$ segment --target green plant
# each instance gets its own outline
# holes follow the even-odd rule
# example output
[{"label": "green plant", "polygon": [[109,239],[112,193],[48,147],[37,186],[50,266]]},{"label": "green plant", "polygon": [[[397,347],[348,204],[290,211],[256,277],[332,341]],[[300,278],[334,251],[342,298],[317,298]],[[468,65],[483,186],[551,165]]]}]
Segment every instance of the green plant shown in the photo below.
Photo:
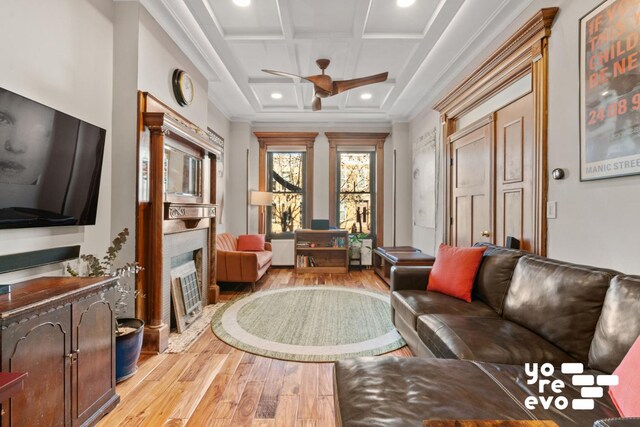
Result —
[{"label": "green plant", "polygon": [[[91,277],[109,276],[116,277],[122,277],[137,273],[143,269],[137,262],[130,262],[126,263],[122,266],[117,268],[112,272],[113,264],[118,254],[122,249],[127,240],[129,233],[128,228],[124,228],[114,239],[108,248],[105,255],[101,260],[92,254],[83,254],[79,257],[85,264],[87,271],[86,276]],[[81,274],[73,268],[67,263],[66,270],[71,276],[76,277]]]},{"label": "green plant", "polygon": [[[114,277],[129,277],[133,274],[137,273],[144,268],[137,262],[128,262],[112,271],[114,263],[118,254],[126,243],[129,235],[129,228],[124,228],[113,240],[111,245],[107,248],[106,255],[101,259],[92,254],[82,254],[80,257],[81,262],[76,271],[70,264],[66,265],[66,272],[75,278],[81,275],[80,270],[86,270],[84,276],[91,277],[109,276]],[[134,299],[138,296],[138,292],[130,287],[118,281],[115,288],[118,294],[118,298],[115,303],[115,312],[117,317],[123,313],[127,308],[127,300],[129,295],[132,294]],[[125,333],[118,324],[116,331],[116,335],[121,335]]]},{"label": "green plant", "polygon": [[[358,259],[353,256],[361,253],[361,249],[363,245],[364,240],[371,237],[368,233],[354,233],[349,235],[349,255],[350,259]],[[371,250],[372,248],[369,246],[363,246],[367,249]]]}]

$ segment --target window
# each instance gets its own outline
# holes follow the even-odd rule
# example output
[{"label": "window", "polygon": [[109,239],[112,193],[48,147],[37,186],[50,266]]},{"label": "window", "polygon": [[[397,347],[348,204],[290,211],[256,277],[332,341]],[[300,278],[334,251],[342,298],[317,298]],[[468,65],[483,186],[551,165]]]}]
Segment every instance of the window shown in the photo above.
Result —
[{"label": "window", "polygon": [[324,132],[329,142],[329,189],[329,213],[331,225],[346,229],[350,232],[366,233],[371,235],[377,246],[383,246],[384,225],[384,144],[389,133],[347,132]]},{"label": "window", "polygon": [[375,233],[376,226],[375,221],[376,216],[375,195],[375,152],[338,152],[337,160],[338,180],[339,185],[338,192],[337,215],[339,228],[348,230],[352,233]]},{"label": "window", "polygon": [[293,231],[300,228],[309,228],[313,209],[313,175],[314,143],[318,133],[310,132],[254,132],[259,144],[259,164],[258,187],[259,191],[268,191],[273,193],[273,201],[272,206],[266,209],[266,222],[259,215],[258,229],[259,233],[266,234],[268,239],[279,238],[293,238]]},{"label": "window", "polygon": [[303,227],[305,223],[306,173],[306,152],[267,152],[267,190],[273,193],[273,205],[267,209],[267,234],[271,237],[291,233],[295,230]]}]

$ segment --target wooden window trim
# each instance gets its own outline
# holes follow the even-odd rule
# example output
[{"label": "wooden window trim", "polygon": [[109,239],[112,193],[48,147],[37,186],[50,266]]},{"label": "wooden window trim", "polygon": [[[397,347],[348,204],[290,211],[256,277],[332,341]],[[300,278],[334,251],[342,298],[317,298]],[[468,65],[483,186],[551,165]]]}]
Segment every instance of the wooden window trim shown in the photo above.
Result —
[{"label": "wooden window trim", "polygon": [[440,113],[445,157],[445,180],[444,241],[451,243],[452,233],[450,221],[452,217],[451,198],[452,173],[450,149],[451,137],[457,130],[457,121],[462,116],[527,74],[532,74],[532,91],[534,98],[534,197],[533,215],[535,231],[532,246],[533,252],[542,256],[546,255],[547,237],[547,224],[545,211],[548,185],[547,170],[547,122],[548,86],[548,39],[551,34],[551,27],[559,8],[543,8],[533,16],[461,83],[435,105],[434,109]]},{"label": "wooden window trim", "polygon": [[337,206],[336,194],[338,190],[337,183],[337,149],[341,146],[348,146],[375,147],[376,151],[376,246],[383,246],[384,220],[384,144],[389,133],[334,132],[325,132],[329,142],[329,219],[331,225],[336,226],[337,222],[336,214]]},{"label": "wooden window trim", "polygon": [[[302,146],[306,148],[306,165],[305,198],[304,227],[310,228],[313,211],[313,189],[314,157],[314,145],[318,132],[254,132],[259,144],[259,178],[258,187],[259,191],[266,191],[267,167],[267,151],[270,146],[287,147],[300,147]],[[265,234],[266,230],[263,222],[259,222],[258,229],[259,234]]]}]

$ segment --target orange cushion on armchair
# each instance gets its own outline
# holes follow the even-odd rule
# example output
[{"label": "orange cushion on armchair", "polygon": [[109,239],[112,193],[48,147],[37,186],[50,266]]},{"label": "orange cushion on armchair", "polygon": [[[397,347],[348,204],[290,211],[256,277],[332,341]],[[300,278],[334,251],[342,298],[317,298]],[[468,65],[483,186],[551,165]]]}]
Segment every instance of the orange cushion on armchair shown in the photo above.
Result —
[{"label": "orange cushion on armchair", "polygon": [[255,234],[251,235],[242,235],[238,236],[237,251],[265,251],[265,235]]},{"label": "orange cushion on armchair", "polygon": [[438,250],[432,270],[429,276],[428,286],[427,290],[442,293],[463,300],[467,302],[471,302],[471,294],[476,275],[482,260],[486,247],[478,247],[460,248],[441,244]]}]

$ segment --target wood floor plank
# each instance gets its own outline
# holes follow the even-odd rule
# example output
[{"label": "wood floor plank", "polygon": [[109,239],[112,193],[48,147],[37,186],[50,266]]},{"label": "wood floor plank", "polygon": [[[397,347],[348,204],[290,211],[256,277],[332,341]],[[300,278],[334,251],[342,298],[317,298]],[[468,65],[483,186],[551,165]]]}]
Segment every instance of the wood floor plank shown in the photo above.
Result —
[{"label": "wood floor plank", "polygon": [[207,425],[215,408],[219,403],[223,393],[230,381],[231,381],[232,375],[224,374],[219,373],[215,378],[209,387],[191,416],[187,424],[188,427],[197,427],[203,425]]},{"label": "wood floor plank", "polygon": [[[198,377],[194,378],[188,385],[183,395],[181,400],[177,405],[170,418],[181,419],[188,420],[193,414],[212,383],[220,371],[224,362],[226,361],[228,355],[215,355],[201,354],[195,363],[202,363],[202,374]],[[208,359],[200,360],[204,355]]]},{"label": "wood floor plank", "polygon": [[254,363],[254,366],[250,374],[248,381],[265,381],[271,365],[273,359],[268,358],[259,356],[257,356]]},{"label": "wood floor plank", "polygon": [[281,360],[273,360],[270,367],[265,383],[265,387],[260,397],[259,405],[256,414],[256,418],[274,418],[275,416],[278,400],[284,379],[286,362]]},{"label": "wood floor plank", "polygon": [[276,427],[275,420],[271,419],[253,419],[251,425],[251,427]]},{"label": "wood floor plank", "polygon": [[248,382],[245,387],[232,419],[231,425],[241,427],[250,427],[258,406],[259,399],[265,385],[265,382]]},{"label": "wood floor plank", "polygon": [[299,400],[298,396],[280,396],[276,412],[275,419],[275,425],[279,427],[295,427],[297,419],[297,413]]},{"label": "wood floor plank", "polygon": [[319,396],[317,405],[318,407],[317,427],[335,427],[335,418],[333,404],[333,397],[329,396]]},{"label": "wood floor plank", "polygon": [[[121,397],[121,403],[99,423],[99,427],[126,426],[186,426],[190,427],[213,426],[223,427],[241,425],[256,427],[331,427],[335,425],[333,394],[333,363],[307,363],[276,360],[250,354],[232,347],[221,341],[207,328],[191,347],[183,354],[143,355],[139,362],[139,370],[135,376],[117,386],[117,392]],[[347,274],[312,274],[296,275],[292,269],[274,268],[257,285],[258,290],[275,289],[296,286],[347,286],[389,293],[389,287],[370,270],[353,270]],[[250,295],[250,289],[244,284],[224,284],[220,301],[229,301],[241,295]],[[412,357],[407,346],[388,354],[401,357]]]},{"label": "wood floor plank", "polygon": [[311,363],[302,365],[302,374],[303,380],[300,389],[298,415],[298,419],[317,419],[318,373],[318,364]]},{"label": "wood floor plank", "polygon": [[286,362],[285,375],[282,388],[280,395],[283,396],[295,395],[299,395],[300,390],[300,386],[302,379],[302,368],[303,364],[299,362]]},{"label": "wood floor plank", "polygon": [[324,363],[318,365],[319,372],[318,395],[321,396],[332,396],[334,391],[333,390],[333,373],[334,363]]},{"label": "wood floor plank", "polygon": [[140,383],[146,379],[149,374],[153,371],[167,358],[168,354],[160,354],[138,366],[138,370],[134,376],[117,385],[117,392],[122,400],[126,399],[130,392],[140,385]]}]

